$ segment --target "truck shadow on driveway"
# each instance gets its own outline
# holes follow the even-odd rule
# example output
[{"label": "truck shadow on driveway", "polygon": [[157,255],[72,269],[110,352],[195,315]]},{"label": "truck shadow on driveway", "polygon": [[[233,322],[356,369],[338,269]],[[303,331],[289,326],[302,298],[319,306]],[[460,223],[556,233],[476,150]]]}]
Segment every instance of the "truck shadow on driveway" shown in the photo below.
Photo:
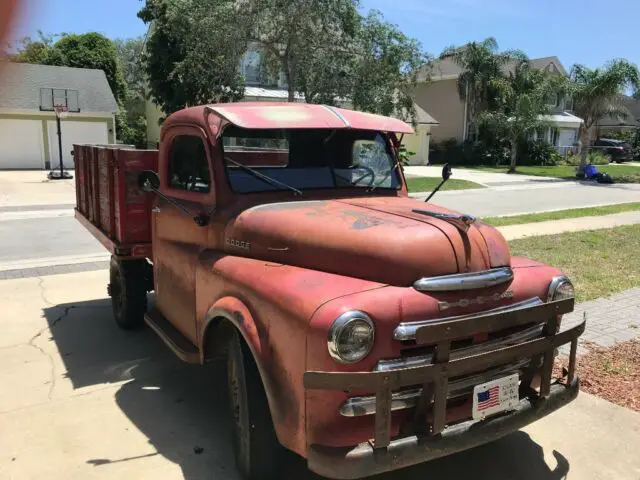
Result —
[{"label": "truck shadow on driveway", "polygon": [[[122,412],[148,440],[157,453],[135,452],[124,458],[87,458],[86,463],[104,471],[99,474],[105,478],[114,478],[108,470],[111,464],[142,461],[147,457],[159,455],[180,466],[185,480],[220,479],[239,480],[234,464],[229,432],[225,370],[223,364],[205,368],[181,363],[148,328],[133,332],[125,332],[118,329],[112,317],[110,299],[103,299],[78,303],[58,305],[45,309],[44,313],[51,330],[51,335],[63,359],[67,375],[75,390],[125,381],[115,393],[115,402]],[[376,480],[388,480],[401,478],[405,480],[458,478],[469,476],[479,479],[559,480],[565,478],[569,470],[569,461],[557,451],[552,452],[556,465],[550,468],[545,461],[543,448],[523,432],[517,432],[496,442],[425,464],[375,477]],[[307,471],[304,460],[292,455],[279,480],[310,480],[321,478]],[[108,439],[107,445],[119,439]]]}]

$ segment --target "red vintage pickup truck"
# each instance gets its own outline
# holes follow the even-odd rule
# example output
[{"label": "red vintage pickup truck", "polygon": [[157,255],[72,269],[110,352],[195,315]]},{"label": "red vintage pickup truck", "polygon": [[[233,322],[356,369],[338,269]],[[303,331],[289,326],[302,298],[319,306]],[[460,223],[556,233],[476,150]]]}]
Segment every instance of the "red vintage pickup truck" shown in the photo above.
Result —
[{"label": "red vintage pickup truck", "polygon": [[[117,324],[127,330],[147,323],[183,361],[202,364],[220,357],[226,359],[237,469],[248,479],[274,478],[286,449],[305,457],[311,470],[331,478],[358,478],[426,461],[497,439],[565,405],[578,395],[575,359],[577,340],[585,324],[561,330],[561,317],[574,309],[573,285],[558,269],[524,258],[512,257],[500,232],[474,218],[409,198],[398,154],[401,136],[413,132],[407,124],[395,119],[321,105],[236,103],[193,107],[174,113],[163,123],[159,152],[103,146],[76,145],[77,217],[112,253],[109,291]],[[557,347],[571,343],[570,363],[562,378],[551,378]],[[155,308],[147,310],[147,295],[155,294]]]}]

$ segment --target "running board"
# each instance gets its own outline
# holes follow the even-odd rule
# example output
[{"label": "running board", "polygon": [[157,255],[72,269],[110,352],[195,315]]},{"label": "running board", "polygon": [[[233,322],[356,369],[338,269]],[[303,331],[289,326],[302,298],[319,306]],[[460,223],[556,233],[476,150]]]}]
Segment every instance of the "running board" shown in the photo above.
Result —
[{"label": "running board", "polygon": [[200,353],[197,347],[194,345],[177,329],[156,309],[152,309],[145,314],[145,321],[155,332],[171,349],[182,361],[194,364],[200,364]]}]

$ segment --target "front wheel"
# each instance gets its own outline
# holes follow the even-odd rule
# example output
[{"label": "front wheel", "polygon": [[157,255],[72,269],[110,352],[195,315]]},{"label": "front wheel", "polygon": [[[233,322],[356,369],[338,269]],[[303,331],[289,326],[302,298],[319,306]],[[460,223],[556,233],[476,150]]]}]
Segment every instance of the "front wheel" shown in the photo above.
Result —
[{"label": "front wheel", "polygon": [[119,327],[126,330],[136,329],[143,325],[147,306],[147,290],[149,265],[143,260],[120,260],[112,256],[110,266],[110,275],[109,294],[112,300],[112,306],[115,320]]},{"label": "front wheel", "polygon": [[264,480],[276,478],[278,468],[282,460],[284,448],[279,444],[272,421],[266,396],[258,370],[251,353],[236,330],[231,337],[228,350],[227,363],[229,400],[231,415],[236,465],[239,472],[246,480]]}]

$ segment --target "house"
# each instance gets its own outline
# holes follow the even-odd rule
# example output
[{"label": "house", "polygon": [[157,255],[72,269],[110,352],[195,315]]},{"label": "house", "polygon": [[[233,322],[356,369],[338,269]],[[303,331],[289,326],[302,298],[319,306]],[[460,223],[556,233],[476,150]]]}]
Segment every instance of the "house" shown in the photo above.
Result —
[{"label": "house", "polygon": [[409,165],[429,165],[429,154],[431,135],[432,137],[431,128],[435,126],[439,126],[439,122],[426,111],[418,105],[414,104],[416,112],[415,124],[413,125],[415,134],[405,135],[402,139],[402,145],[406,148],[407,152],[412,153],[409,160]]},{"label": "house", "polygon": [[[247,50],[240,63],[240,69],[245,79],[245,89],[244,98],[240,101],[263,102],[275,101],[284,102],[288,101],[288,90],[285,76],[282,72],[274,77],[268,75],[265,67],[264,58],[258,47],[254,45]],[[410,165],[424,165],[428,164],[430,132],[432,126],[438,125],[437,121],[423,109],[416,105],[417,118],[415,127],[416,133],[411,135],[407,135],[402,139],[407,151],[414,153],[410,161]],[[159,143],[160,137],[161,122],[164,117],[162,110],[151,100],[147,100],[146,105],[147,133],[147,143],[152,149]],[[296,92],[294,101],[305,102],[304,96]],[[339,104],[346,108],[350,108],[349,102],[345,100]]]},{"label": "house", "polygon": [[[414,92],[414,100],[418,106],[428,111],[438,119],[439,127],[432,133],[432,141],[437,143],[454,138],[459,144],[471,137],[474,128],[467,124],[467,102],[460,98],[457,81],[463,69],[448,56],[437,61],[421,76],[421,80]],[[573,107],[570,99],[557,97],[549,99],[551,114],[546,119],[550,126],[541,131],[536,133],[535,137],[543,140],[557,148],[561,153],[565,153],[572,148],[579,138],[578,133],[582,120],[571,113]],[[567,71],[556,56],[533,59],[530,61],[533,68],[545,70],[555,74],[567,75]]]},{"label": "house", "polygon": [[596,124],[596,136],[593,138],[605,137],[610,134],[625,131],[640,130],[640,100],[626,95],[620,95],[620,104],[630,112],[627,116],[610,116],[600,119]]},{"label": "house", "polygon": [[2,64],[2,80],[0,87],[0,169],[47,169],[59,166],[59,149],[54,105],[64,105],[68,110],[68,114],[61,122],[63,164],[65,168],[73,168],[72,145],[76,143],[116,143],[115,116],[118,110],[117,104],[103,71],[99,70],[15,63]]}]

